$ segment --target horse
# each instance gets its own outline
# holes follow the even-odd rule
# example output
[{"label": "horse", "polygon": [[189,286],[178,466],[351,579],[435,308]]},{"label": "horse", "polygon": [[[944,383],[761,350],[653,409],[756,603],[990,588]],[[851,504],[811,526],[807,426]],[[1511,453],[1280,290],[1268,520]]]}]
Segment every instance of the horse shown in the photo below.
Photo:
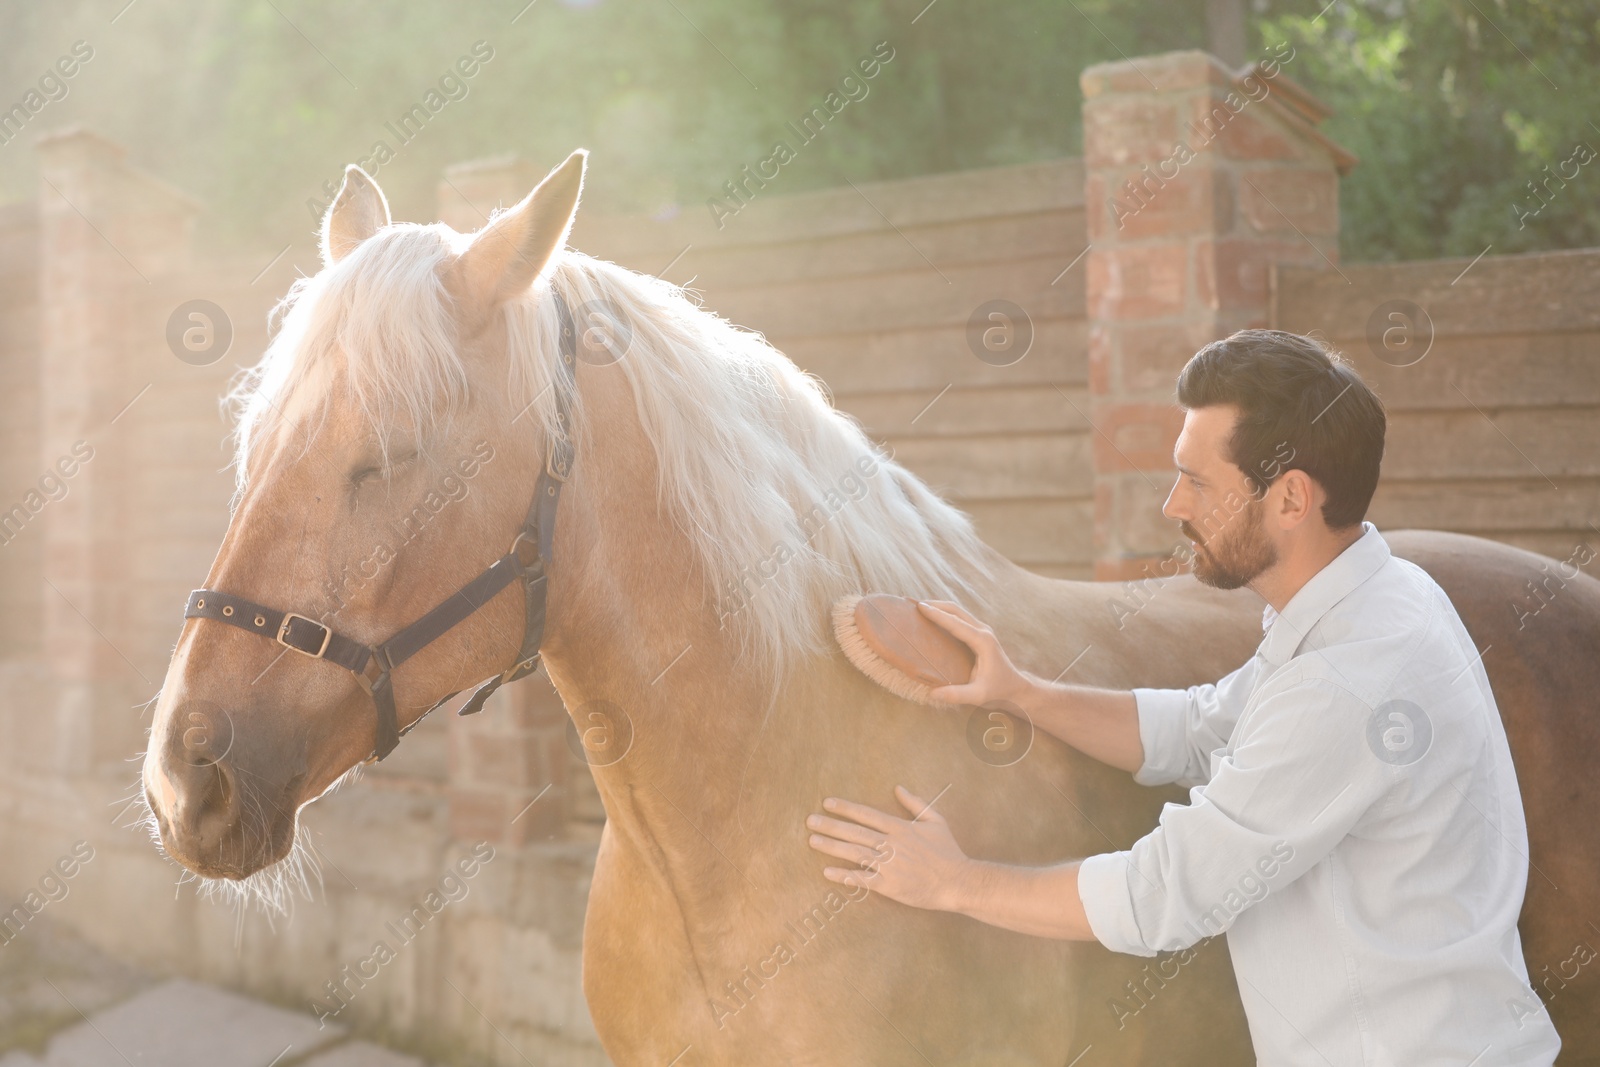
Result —
[{"label": "horse", "polygon": [[[720,319],[673,285],[565,248],[587,162],[580,151],[476,234],[394,221],[378,184],[353,166],[322,224],[323,269],[293,284],[261,363],[235,388],[237,492],[225,537],[184,622],[156,707],[141,782],[159,848],[205,882],[257,893],[298,857],[298,812],[391,746],[401,731],[466,684],[515,678],[537,655],[575,720],[602,708],[632,731],[626,753],[592,766],[606,813],[584,922],[582,984],[603,1049],[617,1064],[1051,1065],[1079,1062],[1179,1065],[1253,1062],[1223,941],[1153,961],[1001,931],[959,916],[918,911],[826,882],[803,820],[830,794],[891,808],[895,783],[934,799],[970,855],[1013,863],[1046,863],[1130,845],[1181,792],[1147,789],[1041,735],[1007,761],[972,740],[989,720],[905,702],[857,673],[830,638],[829,607],[840,595],[875,590],[960,601],[992,624],[1020,666],[1100,686],[1182,686],[1216,679],[1249,658],[1260,637],[1260,601],[1177,577],[1131,587],[1047,579],[1022,570],[981,542],[969,520],[880,448],[765,338]],[[1521,926],[1529,970],[1566,983],[1548,1002],[1575,1063],[1600,1056],[1600,979],[1567,973],[1586,918],[1600,916],[1600,790],[1584,762],[1600,748],[1595,648],[1600,632],[1600,581],[1562,570],[1533,615],[1513,610],[1550,560],[1476,539],[1417,531],[1390,540],[1444,584],[1480,644],[1522,778],[1534,869]],[[408,521],[418,503],[486,454],[496,458],[426,523]]]}]

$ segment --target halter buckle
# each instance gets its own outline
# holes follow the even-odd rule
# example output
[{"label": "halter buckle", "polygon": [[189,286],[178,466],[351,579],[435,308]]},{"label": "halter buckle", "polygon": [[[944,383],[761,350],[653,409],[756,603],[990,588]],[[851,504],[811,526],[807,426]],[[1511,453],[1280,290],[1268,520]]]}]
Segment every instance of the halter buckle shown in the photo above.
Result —
[{"label": "halter buckle", "polygon": [[[275,639],[280,644],[289,649],[318,660],[323,657],[330,643],[333,632],[330,628],[312,619],[294,612],[286,612]],[[321,642],[315,651],[292,642],[289,639],[291,627],[297,621],[322,630]]]},{"label": "halter buckle", "polygon": [[542,570],[542,558],[536,536],[527,530],[521,530],[509,547],[508,554],[514,556],[524,571],[530,571],[536,568]]}]

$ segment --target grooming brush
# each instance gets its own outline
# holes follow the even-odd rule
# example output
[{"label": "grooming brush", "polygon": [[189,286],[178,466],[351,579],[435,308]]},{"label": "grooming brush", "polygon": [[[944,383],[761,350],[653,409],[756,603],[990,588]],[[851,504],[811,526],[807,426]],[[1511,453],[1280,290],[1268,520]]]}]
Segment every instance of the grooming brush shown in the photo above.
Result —
[{"label": "grooming brush", "polygon": [[835,639],[851,663],[870,679],[903,699],[934,706],[950,706],[929,697],[933,688],[968,682],[976,659],[969,646],[921,614],[916,600],[891,594],[873,593],[842,597],[833,604],[832,621]]}]

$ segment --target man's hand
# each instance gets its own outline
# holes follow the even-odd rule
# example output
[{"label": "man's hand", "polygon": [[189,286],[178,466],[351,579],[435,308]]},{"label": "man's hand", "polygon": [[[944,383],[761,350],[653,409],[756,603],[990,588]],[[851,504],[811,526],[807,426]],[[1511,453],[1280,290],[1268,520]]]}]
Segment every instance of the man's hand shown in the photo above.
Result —
[{"label": "man's hand", "polygon": [[970,647],[977,658],[969,682],[959,685],[948,685],[935,688],[930,695],[933,699],[949,704],[987,706],[998,703],[1019,706],[1023,697],[1034,685],[1034,680],[1012,663],[992,629],[955,603],[946,601],[918,601],[919,611],[927,618]]},{"label": "man's hand", "polygon": [[1056,684],[1015,667],[992,630],[957,604],[944,601],[921,601],[918,608],[925,617],[971,647],[977,657],[970,680],[964,685],[946,685],[931,690],[930,697],[940,702],[1020,712],[1036,728],[1113,767],[1136,773],[1145,761],[1135,698],[1131,692]]},{"label": "man's hand", "polygon": [[911,907],[959,913],[991,925],[1041,937],[1076,940],[1094,940],[1078,891],[1078,862],[1038,868],[984,862],[966,857],[952,835],[945,819],[926,802],[897,785],[896,796],[913,818],[903,819],[860,804],[829,798],[823,807],[843,819],[814,814],[807,819],[812,849],[857,865],[825,868],[824,875],[833,882],[862,887]]},{"label": "man's hand", "polygon": [[824,868],[825,877],[842,884],[867,888],[888,898],[918,908],[949,911],[960,910],[965,900],[965,888],[977,865],[960,850],[944,818],[926,802],[898,785],[895,796],[913,817],[906,820],[860,804],[829,797],[823,808],[844,818],[813,814],[807,820],[811,848],[857,866]]}]

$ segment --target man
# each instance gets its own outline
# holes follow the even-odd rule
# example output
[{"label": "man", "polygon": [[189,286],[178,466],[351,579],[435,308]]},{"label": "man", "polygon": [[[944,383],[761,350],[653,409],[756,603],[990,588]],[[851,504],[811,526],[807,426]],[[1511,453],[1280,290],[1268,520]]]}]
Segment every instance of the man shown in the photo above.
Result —
[{"label": "man", "polygon": [[1248,586],[1265,599],[1263,640],[1254,658],[1213,686],[1122,692],[1052,684],[1016,669],[990,630],[955,604],[923,604],[923,613],[972,647],[978,659],[970,682],[934,691],[940,701],[969,705],[1009,702],[1025,711],[1037,727],[1148,784],[1193,785],[1188,806],[1166,805],[1157,827],[1128,850],[1037,869],[985,862],[965,857],[939,813],[901,787],[896,794],[914,820],[831,798],[809,821],[812,848],[857,866],[826,868],[826,877],[917,907],[957,912],[999,927],[1045,937],[1099,941],[1111,950],[1149,956],[1225,931],[1258,1060],[1276,1065],[1549,1065],[1561,1043],[1528,983],[1516,926],[1527,879],[1526,824],[1504,730],[1476,649],[1444,593],[1421,568],[1396,558],[1364,516],[1378,479],[1385,426],[1382,404],[1353,371],[1312,338],[1250,329],[1203,348],[1181,372],[1177,397],[1187,413],[1174,453],[1179,476],[1163,509],[1192,541],[1194,576],[1220,589]]}]

